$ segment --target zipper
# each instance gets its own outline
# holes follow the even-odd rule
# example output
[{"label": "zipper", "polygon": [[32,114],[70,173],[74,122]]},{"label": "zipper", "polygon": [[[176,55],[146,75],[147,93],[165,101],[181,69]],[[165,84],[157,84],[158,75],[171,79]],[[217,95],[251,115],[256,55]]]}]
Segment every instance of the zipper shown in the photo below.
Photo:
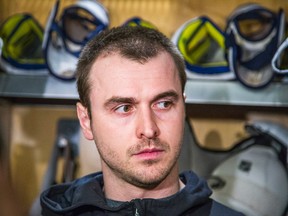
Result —
[{"label": "zipper", "polygon": [[141,200],[139,199],[135,199],[131,201],[134,203],[135,212],[134,210],[134,216],[144,216],[143,209],[142,211],[141,204]]},{"label": "zipper", "polygon": [[140,215],[137,208],[136,208],[135,212],[135,216],[140,216]]}]

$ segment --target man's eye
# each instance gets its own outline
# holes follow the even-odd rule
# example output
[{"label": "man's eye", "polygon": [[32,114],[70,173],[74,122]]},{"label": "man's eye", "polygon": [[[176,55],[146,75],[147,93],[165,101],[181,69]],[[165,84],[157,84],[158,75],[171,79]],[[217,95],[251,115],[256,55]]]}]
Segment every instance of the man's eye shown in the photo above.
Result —
[{"label": "man's eye", "polygon": [[157,108],[160,109],[166,109],[171,107],[172,103],[171,101],[162,101],[158,103],[157,104]]},{"label": "man's eye", "polygon": [[132,106],[130,105],[122,105],[118,107],[114,110],[118,113],[126,113],[132,110]]}]

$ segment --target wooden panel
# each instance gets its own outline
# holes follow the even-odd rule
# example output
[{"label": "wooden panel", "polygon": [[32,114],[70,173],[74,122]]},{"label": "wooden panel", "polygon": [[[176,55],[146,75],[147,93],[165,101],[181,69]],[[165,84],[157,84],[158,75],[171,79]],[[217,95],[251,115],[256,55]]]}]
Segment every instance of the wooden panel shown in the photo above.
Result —
[{"label": "wooden panel", "polygon": [[[234,0],[230,1],[224,0],[215,1],[209,0],[194,1],[190,0],[140,0],[137,1],[133,0],[103,0],[102,2],[107,8],[109,12],[111,20],[111,26],[119,25],[131,17],[137,15],[154,23],[161,31],[169,36],[171,36],[179,26],[189,19],[199,16],[204,15],[209,17],[222,28],[225,28],[226,20],[229,15],[237,6],[252,1],[246,0]],[[281,7],[288,11],[288,2],[285,0],[277,0],[273,1],[269,0],[256,0],[255,2],[277,11]]]},{"label": "wooden panel", "polygon": [[[225,26],[227,17],[235,8],[241,4],[252,2],[248,0],[232,0],[228,1],[224,0],[215,1],[209,0],[194,1],[190,0],[102,0],[100,1],[108,10],[112,26],[120,25],[133,16],[139,16],[154,23],[161,31],[169,36],[171,36],[179,26],[189,19],[202,15],[208,16],[223,29]],[[32,13],[40,22],[44,26],[50,11],[56,1],[50,0],[1,0],[0,5],[0,21],[16,13],[27,12]],[[254,2],[277,11],[281,6],[288,14],[288,4],[287,0],[255,0]],[[61,8],[71,4],[76,0],[61,0]]]},{"label": "wooden panel", "polygon": [[248,136],[244,129],[245,119],[239,120],[241,119],[218,119],[196,118],[190,118],[190,122],[193,127],[197,141],[198,141],[199,145],[208,149],[217,150],[227,150],[231,148],[239,141]]},{"label": "wooden panel", "polygon": [[39,192],[51,153],[52,148],[55,142],[57,121],[61,118],[77,118],[74,107],[56,107],[28,106],[13,106],[12,111],[11,146],[10,162],[11,164],[11,173],[13,185],[19,198],[28,209]]}]

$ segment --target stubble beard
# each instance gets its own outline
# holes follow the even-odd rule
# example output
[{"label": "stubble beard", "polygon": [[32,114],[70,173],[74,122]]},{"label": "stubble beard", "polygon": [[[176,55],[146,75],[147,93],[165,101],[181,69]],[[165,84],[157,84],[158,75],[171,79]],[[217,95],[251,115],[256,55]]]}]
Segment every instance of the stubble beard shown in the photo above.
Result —
[{"label": "stubble beard", "polygon": [[[128,161],[123,161],[118,158],[116,153],[106,148],[105,154],[103,150],[97,146],[99,151],[100,156],[103,161],[105,166],[109,169],[120,179],[132,185],[145,189],[152,189],[159,185],[171,172],[175,167],[180,154],[181,144],[179,144],[177,149],[171,149],[176,152],[176,155],[170,156],[170,158],[165,161],[156,159],[146,160],[140,163],[133,164],[133,154],[134,154],[146,148],[151,147],[162,149],[166,154],[171,152],[170,146],[165,142],[161,141],[157,138],[153,139],[144,139],[135,145],[134,145],[127,150]],[[141,166],[138,171],[137,166]],[[147,168],[147,171],[144,170]]]}]

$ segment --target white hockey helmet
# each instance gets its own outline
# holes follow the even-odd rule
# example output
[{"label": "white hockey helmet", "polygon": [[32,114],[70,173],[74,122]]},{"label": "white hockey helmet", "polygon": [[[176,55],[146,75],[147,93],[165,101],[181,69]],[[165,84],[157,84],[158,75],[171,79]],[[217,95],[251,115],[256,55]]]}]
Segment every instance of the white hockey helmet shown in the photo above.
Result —
[{"label": "white hockey helmet", "polygon": [[287,149],[286,146],[279,143],[265,135],[253,135],[242,143],[244,147],[241,150],[224,161],[212,172],[212,176],[207,180],[213,192],[212,197],[219,202],[224,204],[249,216],[283,216],[285,211],[287,210],[288,198],[288,179],[286,162],[284,160],[283,154],[287,153]]}]

